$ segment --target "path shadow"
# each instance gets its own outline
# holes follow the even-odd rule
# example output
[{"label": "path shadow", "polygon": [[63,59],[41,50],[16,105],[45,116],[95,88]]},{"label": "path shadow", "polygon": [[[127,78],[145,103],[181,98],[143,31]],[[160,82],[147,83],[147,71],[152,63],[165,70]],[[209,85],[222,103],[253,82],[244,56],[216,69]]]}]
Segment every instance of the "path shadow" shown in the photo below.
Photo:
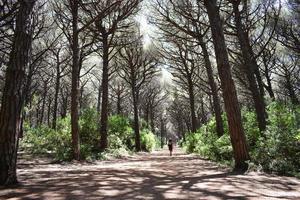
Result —
[{"label": "path shadow", "polygon": [[160,158],[160,155],[149,156],[143,155],[120,162],[112,163],[106,166],[92,165],[73,166],[73,167],[61,165],[60,168],[55,168],[51,165],[46,168],[34,168],[26,170],[20,170],[19,179],[22,183],[16,187],[6,188],[0,188],[0,199],[73,199],[162,199],[242,199],[240,200],[269,198],[278,199],[300,199],[300,181],[296,178],[261,175],[241,175],[233,173],[226,169],[219,168],[212,163],[195,157],[186,156],[170,157],[166,157]]}]

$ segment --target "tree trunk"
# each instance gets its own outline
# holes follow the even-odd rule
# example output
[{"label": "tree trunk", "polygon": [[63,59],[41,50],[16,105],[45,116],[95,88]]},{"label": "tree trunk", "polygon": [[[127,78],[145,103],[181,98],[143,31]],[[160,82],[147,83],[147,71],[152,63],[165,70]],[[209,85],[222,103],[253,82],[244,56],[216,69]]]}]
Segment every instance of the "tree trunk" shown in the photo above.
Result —
[{"label": "tree trunk", "polygon": [[117,114],[120,115],[122,114],[121,99],[121,95],[118,91],[117,98]]},{"label": "tree trunk", "polygon": [[236,27],[237,29],[237,34],[242,53],[244,61],[244,70],[246,73],[247,78],[249,83],[249,87],[251,92],[254,103],[254,105],[256,112],[257,120],[260,131],[264,131],[266,128],[266,116],[265,105],[264,101],[263,96],[255,78],[255,68],[259,68],[255,59],[251,54],[252,49],[249,40],[248,34],[244,30],[240,13],[239,8],[239,3],[233,3],[233,7]]},{"label": "tree trunk", "polygon": [[207,116],[205,114],[205,110],[204,105],[205,105],[203,100],[203,96],[200,101],[201,110],[201,114],[202,118],[201,116],[201,122],[200,120],[201,124],[203,124],[207,123]]},{"label": "tree trunk", "polygon": [[84,85],[82,85],[79,90],[80,91],[79,94],[79,110],[85,109],[84,108],[84,102],[83,98],[84,92]]},{"label": "tree trunk", "polygon": [[79,72],[80,68],[79,63],[79,44],[78,37],[79,39],[78,24],[78,9],[79,5],[78,0],[73,0],[71,1],[72,23],[72,29],[73,33],[72,38],[72,62],[73,60],[72,67],[72,78],[71,99],[71,128],[72,140],[73,154],[73,158],[76,160],[80,160],[80,151],[79,130],[79,122],[78,124],[79,117],[79,113],[78,109],[79,103]]},{"label": "tree trunk", "polygon": [[138,96],[137,92],[136,92],[134,87],[132,87],[133,107],[134,105],[134,126],[135,138],[135,142],[136,150],[137,152],[141,151],[140,133],[139,130],[139,120],[138,103]]},{"label": "tree trunk", "polygon": [[100,132],[101,137],[100,142],[100,150],[103,151],[108,147],[108,99],[108,92],[109,72],[109,53],[108,38],[103,36],[103,61],[102,80],[102,98],[101,113]]},{"label": "tree trunk", "polygon": [[60,112],[61,116],[61,118],[65,118],[67,116],[68,104],[68,100],[69,96],[68,91],[65,91],[65,96],[62,96],[62,97],[61,114]]},{"label": "tree trunk", "polygon": [[294,90],[289,76],[287,76],[286,79],[286,83],[285,85],[288,92],[290,98],[293,105],[299,105],[299,101]]},{"label": "tree trunk", "polygon": [[154,110],[153,106],[150,110],[150,124],[151,130],[153,133],[154,134],[155,134],[155,130],[154,117]]},{"label": "tree trunk", "polygon": [[47,114],[47,124],[50,128],[50,121],[51,113],[51,109],[52,99],[50,98],[48,99]]},{"label": "tree trunk", "polygon": [[191,115],[191,130],[193,133],[196,132],[197,128],[197,121],[195,111],[195,97],[194,93],[193,84],[192,80],[187,81],[189,82],[189,99]]},{"label": "tree trunk", "polygon": [[232,78],[231,69],[229,62],[222,24],[222,23],[217,5],[216,0],[204,0],[204,4],[207,10],[211,28],[216,58],[219,76],[221,81],[221,85],[223,93],[223,97],[227,116],[230,135],[233,148],[235,163],[235,170],[242,171],[246,170],[249,167],[246,161],[250,159],[249,155],[242,123],[241,116],[235,85]]},{"label": "tree trunk", "polygon": [[3,92],[0,116],[0,185],[9,185],[17,183],[17,175],[16,171],[17,165],[17,156],[19,135],[21,130],[21,113],[24,103],[26,91],[24,91],[25,87],[25,73],[28,62],[28,56],[32,41],[31,22],[31,14],[35,1],[31,0],[24,0],[19,2],[20,4],[19,10],[16,17],[16,27],[13,44],[6,73],[6,78]]},{"label": "tree trunk", "polygon": [[98,90],[97,105],[97,113],[100,113],[101,105],[101,97],[102,89],[101,85],[99,85]]},{"label": "tree trunk", "polygon": [[46,104],[46,99],[48,91],[48,83],[46,82],[44,82],[44,85],[43,90],[44,88],[43,97],[42,103],[41,114],[40,119],[38,124],[42,124],[44,120],[44,116]]},{"label": "tree trunk", "polygon": [[222,118],[222,112],[220,104],[219,96],[218,95],[217,86],[214,79],[213,72],[211,64],[209,57],[209,53],[208,53],[206,44],[203,41],[203,37],[199,38],[202,51],[205,63],[205,66],[208,77],[209,87],[210,85],[212,95],[213,103],[212,103],[215,115],[216,123],[216,131],[218,136],[220,137],[224,134],[224,130]]},{"label": "tree trunk", "polygon": [[187,130],[187,132],[191,132],[191,128],[189,120],[190,122],[190,120],[185,119],[185,123]]},{"label": "tree trunk", "polygon": [[163,136],[165,135],[164,131],[165,133],[165,127],[163,119],[163,117],[161,117],[161,123],[160,138],[161,147],[162,149],[164,145]]},{"label": "tree trunk", "polygon": [[150,111],[149,106],[150,108],[149,103],[146,103],[145,108],[146,106],[144,113],[144,118],[148,126],[149,122],[149,109]]},{"label": "tree trunk", "polygon": [[270,73],[269,67],[267,63],[265,61],[264,64],[264,72],[266,80],[267,84],[266,82],[265,88],[269,95],[272,100],[275,100],[275,96],[272,85],[272,81],[269,73]]},{"label": "tree trunk", "polygon": [[[54,102],[53,110],[52,127],[54,129],[56,129],[57,114],[58,104],[58,98],[60,86],[60,71],[59,60],[57,60],[56,73],[55,89]],[[59,56],[57,56],[58,58],[56,59],[59,59]]]}]

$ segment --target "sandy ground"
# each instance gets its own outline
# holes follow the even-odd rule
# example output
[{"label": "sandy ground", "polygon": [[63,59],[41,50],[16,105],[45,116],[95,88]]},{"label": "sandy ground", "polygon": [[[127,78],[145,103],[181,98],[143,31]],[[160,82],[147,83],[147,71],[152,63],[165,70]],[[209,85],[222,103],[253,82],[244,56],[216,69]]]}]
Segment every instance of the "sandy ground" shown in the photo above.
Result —
[{"label": "sandy ground", "polygon": [[143,153],[120,160],[107,161],[90,164],[50,164],[46,161],[40,160],[38,163],[21,161],[18,170],[20,185],[13,188],[0,188],[0,199],[7,199],[11,200],[26,199],[74,200],[75,199],[81,200],[88,199],[239,199],[243,200],[250,199],[256,200],[265,199],[300,199],[300,180],[296,178],[262,174],[252,172],[244,175],[238,175],[230,173],[228,169],[218,167],[213,163],[192,155],[187,155],[176,149],[174,157],[169,157],[167,150],[155,152],[151,154]]}]

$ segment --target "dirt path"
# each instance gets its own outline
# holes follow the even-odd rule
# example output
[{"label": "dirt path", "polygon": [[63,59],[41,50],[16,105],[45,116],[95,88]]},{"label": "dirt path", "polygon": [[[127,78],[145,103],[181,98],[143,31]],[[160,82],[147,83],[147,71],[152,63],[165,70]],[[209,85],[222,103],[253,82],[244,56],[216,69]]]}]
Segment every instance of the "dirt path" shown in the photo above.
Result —
[{"label": "dirt path", "polygon": [[42,163],[38,164],[23,163],[18,171],[19,175],[20,186],[13,188],[0,190],[0,199],[49,199],[53,200],[60,199],[76,199],[80,200],[89,199],[243,199],[300,199],[300,180],[295,178],[269,175],[260,175],[256,173],[251,173],[244,175],[236,175],[229,173],[227,169],[219,168],[214,164],[191,155],[185,155],[179,150],[175,151],[175,156],[169,158],[167,150],[164,150],[150,154],[143,153],[123,160],[100,162],[96,164],[73,164],[63,165]]}]

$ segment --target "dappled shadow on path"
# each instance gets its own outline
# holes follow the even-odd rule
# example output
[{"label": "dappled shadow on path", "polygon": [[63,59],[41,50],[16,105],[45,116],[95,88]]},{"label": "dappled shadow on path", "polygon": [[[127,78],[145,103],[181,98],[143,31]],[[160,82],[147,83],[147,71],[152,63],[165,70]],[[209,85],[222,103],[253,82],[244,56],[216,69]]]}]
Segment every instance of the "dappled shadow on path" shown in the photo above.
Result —
[{"label": "dappled shadow on path", "polygon": [[92,199],[243,199],[300,199],[300,180],[289,177],[282,177],[252,173],[244,175],[233,174],[227,169],[221,168],[210,162],[200,159],[196,156],[186,155],[179,151],[172,157],[167,156],[168,152],[164,150],[150,155],[145,153],[122,160],[114,161],[100,162],[92,165],[84,164],[61,165],[55,164],[38,166],[28,169],[24,168],[19,170],[21,185],[14,188],[0,190],[0,199]]}]

